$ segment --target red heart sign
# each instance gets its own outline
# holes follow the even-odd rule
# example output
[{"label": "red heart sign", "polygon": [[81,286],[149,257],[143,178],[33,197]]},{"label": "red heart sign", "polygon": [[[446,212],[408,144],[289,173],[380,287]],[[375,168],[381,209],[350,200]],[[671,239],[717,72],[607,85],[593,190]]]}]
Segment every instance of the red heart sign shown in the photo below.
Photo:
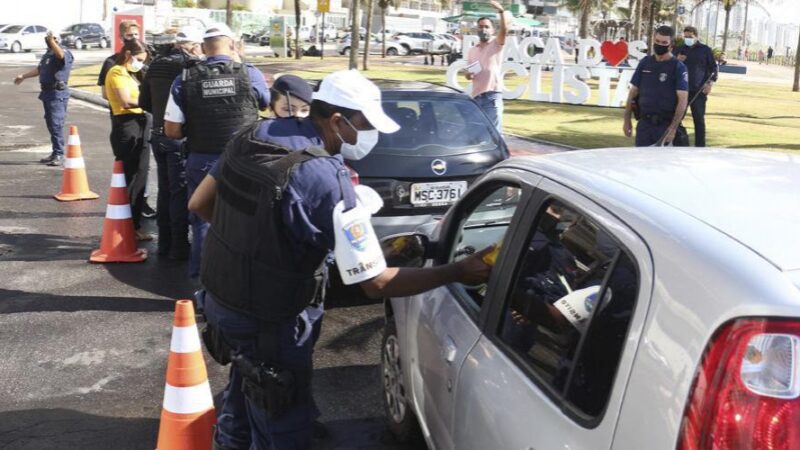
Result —
[{"label": "red heart sign", "polygon": [[614,66],[616,66],[627,58],[628,54],[628,45],[626,41],[619,41],[615,43],[612,41],[604,41],[601,46],[601,53],[608,63]]}]

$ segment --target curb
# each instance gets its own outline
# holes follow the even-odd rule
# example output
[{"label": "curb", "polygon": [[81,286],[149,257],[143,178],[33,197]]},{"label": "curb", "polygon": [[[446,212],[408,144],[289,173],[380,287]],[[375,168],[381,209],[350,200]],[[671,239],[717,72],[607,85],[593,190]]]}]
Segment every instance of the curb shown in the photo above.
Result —
[{"label": "curb", "polygon": [[510,133],[504,133],[505,135],[512,136],[518,139],[532,142],[551,146],[565,149],[566,150],[582,150],[583,148],[572,146],[565,144],[557,143],[541,139],[528,137]]},{"label": "curb", "polygon": [[101,95],[78,89],[70,87],[69,89],[71,97],[94,104],[95,105],[107,108],[110,106],[107,100],[103,99]]}]

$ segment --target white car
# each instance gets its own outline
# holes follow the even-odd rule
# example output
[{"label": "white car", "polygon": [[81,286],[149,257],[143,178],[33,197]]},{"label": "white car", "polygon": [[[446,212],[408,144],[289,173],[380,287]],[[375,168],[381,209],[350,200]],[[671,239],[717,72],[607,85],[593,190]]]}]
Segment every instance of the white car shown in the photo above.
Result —
[{"label": "white car", "polygon": [[[396,42],[387,40],[386,45],[386,54],[389,56],[407,55],[407,50]],[[352,45],[349,33],[337,44],[337,52],[342,55],[349,55]],[[383,45],[378,35],[372,35],[369,46],[370,54],[382,54]],[[359,53],[363,55],[363,39],[359,43]],[[365,38],[362,34],[361,39]]]},{"label": "white car", "polygon": [[38,25],[9,25],[0,32],[0,50],[10,51],[14,53],[47,48],[45,38],[48,31],[46,27]]},{"label": "white car", "polygon": [[398,33],[392,37],[392,40],[396,42],[406,49],[406,52],[410,54],[417,53],[425,53],[427,43],[436,40],[436,36],[432,33],[428,32],[405,32],[403,33]]},{"label": "white car", "polygon": [[734,449],[800,449],[800,159],[788,153],[701,149],[632,148],[581,151],[506,160],[486,172],[430,232],[383,239],[389,266],[437,265],[458,260],[493,243],[500,243],[499,253],[483,256],[494,267],[486,285],[470,286],[453,283],[413,297],[388,299],[382,353],[384,403],[390,430],[399,438],[411,438],[418,421],[429,448],[442,450],[531,449],[639,450]]}]

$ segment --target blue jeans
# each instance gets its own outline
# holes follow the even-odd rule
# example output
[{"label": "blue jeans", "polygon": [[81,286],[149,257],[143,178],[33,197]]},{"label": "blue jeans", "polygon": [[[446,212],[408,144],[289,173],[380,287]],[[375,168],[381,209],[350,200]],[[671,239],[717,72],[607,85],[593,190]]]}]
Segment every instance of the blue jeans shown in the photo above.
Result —
[{"label": "blue jeans", "polygon": [[[223,394],[223,403],[217,414],[217,424],[214,440],[226,448],[260,450],[293,450],[310,449],[312,445],[312,428],[313,422],[320,414],[313,400],[310,384],[298,389],[298,402],[278,420],[270,420],[262,408],[248,399],[242,392],[242,377],[235,365],[231,364],[229,382]],[[205,313],[209,324],[218,328],[227,343],[235,352],[252,359],[256,349],[258,329],[258,322],[254,319],[220,305],[208,292],[205,297]],[[290,320],[279,325],[279,338],[278,357],[274,364],[286,369],[312,370],[313,347],[319,332],[321,319],[313,325],[313,336],[301,345],[296,345],[300,320]]]},{"label": "blue jeans", "polygon": [[188,222],[186,170],[186,160],[181,152],[181,141],[172,140],[159,133],[153,132],[151,136],[151,146],[157,165],[158,184],[157,209],[158,213],[157,222],[159,230],[159,254],[165,254],[172,249],[178,250],[179,247],[188,248]]},{"label": "blue jeans", "polygon": [[[189,153],[186,163],[187,199],[191,197],[197,187],[202,181],[219,158],[220,154],[211,154]],[[192,229],[192,238],[190,259],[188,264],[189,276],[194,278],[199,276],[202,250],[202,245],[208,230],[209,224],[193,213],[188,213],[188,219]]]},{"label": "blue jeans", "polygon": [[51,139],[52,153],[59,156],[63,156],[65,147],[64,125],[69,97],[62,94],[57,94],[51,91],[41,93],[40,100],[42,101],[45,113],[44,117]]},{"label": "blue jeans", "polygon": [[491,123],[495,126],[499,133],[502,134],[503,97],[501,92],[485,92],[474,98],[480,108],[489,119]]}]

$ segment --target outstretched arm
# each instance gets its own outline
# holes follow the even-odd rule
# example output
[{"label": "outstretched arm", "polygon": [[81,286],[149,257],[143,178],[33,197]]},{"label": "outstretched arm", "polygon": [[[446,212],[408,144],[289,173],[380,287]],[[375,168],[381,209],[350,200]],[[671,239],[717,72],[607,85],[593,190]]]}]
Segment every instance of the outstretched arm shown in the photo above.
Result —
[{"label": "outstretched arm", "polygon": [[507,33],[507,18],[506,13],[503,6],[495,0],[491,0],[490,4],[494,9],[498,11],[499,19],[499,28],[498,32],[496,36],[496,40],[499,45],[504,45]]}]

